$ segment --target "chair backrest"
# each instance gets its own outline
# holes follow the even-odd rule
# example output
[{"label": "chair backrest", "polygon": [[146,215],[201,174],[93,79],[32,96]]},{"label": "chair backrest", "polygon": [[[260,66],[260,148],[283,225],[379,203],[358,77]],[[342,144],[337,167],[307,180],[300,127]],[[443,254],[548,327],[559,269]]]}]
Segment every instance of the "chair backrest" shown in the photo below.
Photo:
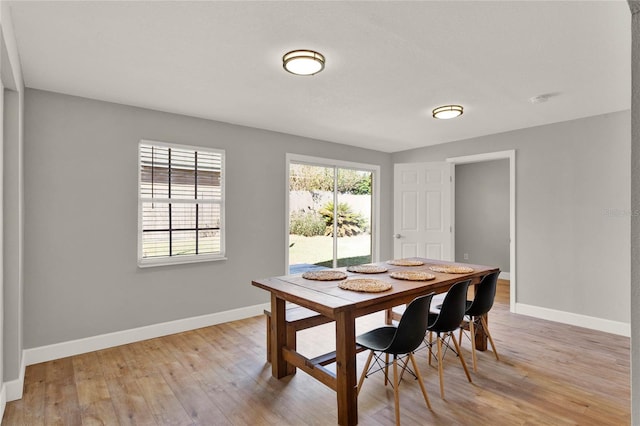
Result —
[{"label": "chair backrest", "polygon": [[466,280],[454,284],[447,293],[443,301],[440,312],[434,322],[428,328],[428,330],[438,332],[447,332],[455,330],[459,327],[465,315],[467,291],[471,280]]},{"label": "chair backrest", "polygon": [[429,294],[415,298],[406,308],[399,322],[394,338],[385,352],[393,354],[403,354],[412,352],[422,343],[425,335],[428,323],[428,315],[432,298],[435,293]]},{"label": "chair backrest", "polygon": [[473,301],[466,311],[466,315],[475,316],[480,316],[489,312],[493,305],[495,297],[499,272],[500,271],[495,272],[484,276],[481,282],[476,288],[476,294]]}]

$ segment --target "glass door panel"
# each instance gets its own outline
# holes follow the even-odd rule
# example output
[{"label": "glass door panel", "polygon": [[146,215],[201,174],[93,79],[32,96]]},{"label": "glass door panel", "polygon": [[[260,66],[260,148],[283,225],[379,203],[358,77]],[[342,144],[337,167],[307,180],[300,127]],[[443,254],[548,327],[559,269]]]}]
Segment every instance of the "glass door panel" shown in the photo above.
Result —
[{"label": "glass door panel", "polygon": [[372,262],[372,241],[371,237],[372,211],[372,172],[352,169],[337,169],[337,205],[336,214],[337,220],[336,224],[337,262],[338,267],[368,263]]},{"label": "glass door panel", "polygon": [[296,273],[333,266],[334,252],[334,245],[331,233],[327,231],[326,213],[329,203],[333,203],[334,195],[335,168],[329,167],[291,163],[289,173],[289,273]]}]

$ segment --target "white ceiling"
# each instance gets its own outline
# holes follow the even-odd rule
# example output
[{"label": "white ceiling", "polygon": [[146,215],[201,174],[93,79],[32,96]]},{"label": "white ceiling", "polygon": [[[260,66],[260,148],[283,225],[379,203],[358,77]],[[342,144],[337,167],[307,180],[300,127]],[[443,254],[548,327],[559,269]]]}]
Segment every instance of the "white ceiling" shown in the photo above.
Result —
[{"label": "white ceiling", "polygon": [[[222,121],[391,152],[538,125],[630,109],[631,18],[627,1],[531,1],[449,2],[228,1],[224,2],[102,2],[86,1],[12,2],[11,7],[25,85],[40,89]],[[326,69],[314,77],[293,76],[282,69],[281,58],[285,52],[301,48],[317,50],[326,56]],[[458,119],[445,121],[431,119],[430,110],[448,102],[464,105],[466,113]],[[533,96],[556,93],[548,102],[535,104],[528,101]]]}]

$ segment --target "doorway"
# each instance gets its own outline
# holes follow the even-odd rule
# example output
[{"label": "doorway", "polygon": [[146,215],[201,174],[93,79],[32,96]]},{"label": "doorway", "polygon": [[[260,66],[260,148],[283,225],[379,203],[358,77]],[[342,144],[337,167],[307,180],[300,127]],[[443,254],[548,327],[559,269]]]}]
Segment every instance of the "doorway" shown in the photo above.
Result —
[{"label": "doorway", "polygon": [[[507,277],[510,281],[510,311],[515,313],[515,308],[517,289],[516,258],[516,212],[515,208],[516,192],[516,173],[515,150],[497,152],[458,157],[447,158],[447,162],[454,164],[455,166],[469,164],[480,163],[497,160],[508,160],[508,218],[509,222],[508,239],[509,252],[508,257],[508,275]],[[460,253],[461,259],[455,258],[458,261],[474,263],[472,259],[464,259],[465,250],[460,251],[456,248],[456,254]],[[458,226],[454,224],[454,240],[456,240],[455,233],[459,231]],[[484,192],[480,197],[489,197],[492,195]],[[454,206],[454,212],[458,210],[458,206]],[[462,227],[467,225],[460,224]]]}]

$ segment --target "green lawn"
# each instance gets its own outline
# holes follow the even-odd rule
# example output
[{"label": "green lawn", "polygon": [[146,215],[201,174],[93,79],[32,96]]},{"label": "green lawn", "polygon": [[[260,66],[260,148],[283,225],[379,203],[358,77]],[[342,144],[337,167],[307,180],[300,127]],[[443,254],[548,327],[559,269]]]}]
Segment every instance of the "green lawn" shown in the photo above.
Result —
[{"label": "green lawn", "polygon": [[[293,244],[289,249],[289,264],[292,265],[306,263],[332,267],[333,249],[333,237],[325,236],[304,237],[297,235],[289,235],[289,245]],[[357,236],[338,238],[338,266],[346,266],[371,262],[371,237],[368,233]]]}]

